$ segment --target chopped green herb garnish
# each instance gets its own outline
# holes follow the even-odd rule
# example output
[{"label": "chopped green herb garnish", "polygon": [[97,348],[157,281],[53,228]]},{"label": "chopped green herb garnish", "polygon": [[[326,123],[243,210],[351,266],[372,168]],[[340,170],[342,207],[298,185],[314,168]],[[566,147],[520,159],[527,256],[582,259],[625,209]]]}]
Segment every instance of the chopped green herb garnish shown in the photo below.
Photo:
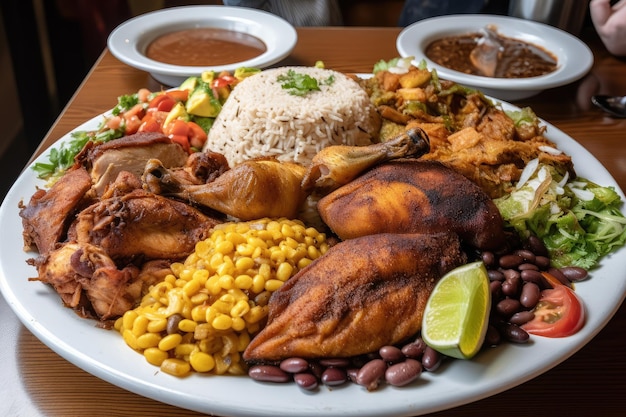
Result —
[{"label": "chopped green herb garnish", "polygon": [[125,111],[129,110],[134,106],[139,103],[138,93],[127,95],[123,95],[118,97],[118,103],[112,110],[112,114],[116,116]]},{"label": "chopped green herb garnish", "polygon": [[[277,81],[281,83],[282,88],[288,90],[289,95],[304,96],[313,91],[320,91],[319,83],[316,79],[307,74],[298,73],[291,69],[286,74],[277,76]],[[331,85],[334,81],[334,76],[332,75],[326,79],[319,82],[323,85]]]}]

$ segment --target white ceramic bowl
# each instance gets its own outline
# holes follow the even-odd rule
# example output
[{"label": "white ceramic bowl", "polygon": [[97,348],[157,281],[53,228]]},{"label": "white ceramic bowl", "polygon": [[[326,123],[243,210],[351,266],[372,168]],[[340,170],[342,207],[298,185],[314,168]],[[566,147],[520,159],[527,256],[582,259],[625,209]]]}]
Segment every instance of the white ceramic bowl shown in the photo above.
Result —
[{"label": "white ceramic bowl", "polygon": [[[493,97],[508,101],[512,101],[530,97],[544,90],[568,84],[581,78],[589,71],[593,63],[593,55],[589,47],[577,38],[564,31],[548,25],[527,20],[505,16],[487,15],[452,15],[426,19],[415,23],[402,30],[397,39],[396,46],[401,57],[414,57],[413,63],[417,64],[424,59],[430,69],[436,69],[440,78],[450,80],[466,86],[476,88]],[[521,40],[541,47],[555,55],[558,63],[557,70],[549,74],[535,77],[512,79],[498,78],[470,75],[438,65],[426,57],[425,49],[432,42],[443,37],[474,33],[488,25],[495,25],[501,35]]]},{"label": "white ceramic bowl", "polygon": [[[219,6],[185,6],[163,9],[138,16],[123,23],[112,32],[108,39],[108,48],[115,57],[128,65],[149,72],[158,81],[168,86],[177,86],[189,76],[198,75],[205,70],[224,71],[232,71],[239,67],[247,67],[264,68],[282,60],[293,50],[297,41],[297,34],[294,27],[285,20],[275,15],[252,8]],[[266,51],[257,57],[244,61],[209,67],[172,65],[150,59],[145,56],[144,51],[152,40],[164,34],[174,31],[206,27],[231,30],[255,36],[266,44]]]}]

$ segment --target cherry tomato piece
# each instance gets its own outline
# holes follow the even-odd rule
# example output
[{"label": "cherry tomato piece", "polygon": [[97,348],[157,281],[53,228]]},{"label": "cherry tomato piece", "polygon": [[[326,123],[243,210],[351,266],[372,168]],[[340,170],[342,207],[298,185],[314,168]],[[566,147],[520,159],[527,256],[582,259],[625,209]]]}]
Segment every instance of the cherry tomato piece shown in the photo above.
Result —
[{"label": "cherry tomato piece", "polygon": [[189,141],[186,135],[185,136],[181,135],[169,135],[168,137],[174,142],[180,144],[187,153],[191,153],[189,152],[191,151]]},{"label": "cherry tomato piece", "polygon": [[161,124],[156,121],[151,115],[144,117],[141,122],[141,124],[138,129],[139,132],[160,132],[161,130]]},{"label": "cherry tomato piece", "polygon": [[149,103],[149,108],[155,108],[159,111],[169,112],[173,107],[176,104],[176,100],[164,93],[163,93],[154,97]]},{"label": "cherry tomato piece", "polygon": [[552,277],[548,277],[549,274],[544,273],[549,282],[555,287],[551,289],[546,289],[542,291],[540,300],[533,310],[535,318],[521,326],[527,333],[535,335],[549,337],[566,337],[574,334],[581,329],[585,321],[585,311],[582,302],[573,290]]},{"label": "cherry tomato piece", "polygon": [[192,148],[198,149],[198,150],[202,148],[207,139],[207,133],[196,123],[191,121],[187,123],[189,129],[188,134],[189,141]]},{"label": "cherry tomato piece", "polygon": [[187,100],[189,96],[189,90],[170,90],[172,91],[167,91],[166,94],[168,96],[176,101],[183,101],[181,102],[187,101]]}]

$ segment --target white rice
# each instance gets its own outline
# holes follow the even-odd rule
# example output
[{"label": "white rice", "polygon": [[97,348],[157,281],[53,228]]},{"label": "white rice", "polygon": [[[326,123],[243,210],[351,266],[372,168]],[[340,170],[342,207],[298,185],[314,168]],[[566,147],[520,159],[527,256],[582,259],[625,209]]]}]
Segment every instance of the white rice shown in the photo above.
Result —
[{"label": "white rice", "polygon": [[[376,111],[367,94],[354,80],[339,72],[311,67],[282,67],[263,71],[245,79],[236,86],[224,105],[209,133],[208,139],[204,149],[222,153],[232,166],[252,158],[263,156],[274,156],[283,161],[293,161],[306,165],[316,153],[326,146],[339,144],[364,146],[376,142],[380,122]],[[320,91],[312,91],[303,96],[291,95],[278,80],[279,75],[286,75],[290,69],[299,74],[307,74],[317,80]]]}]

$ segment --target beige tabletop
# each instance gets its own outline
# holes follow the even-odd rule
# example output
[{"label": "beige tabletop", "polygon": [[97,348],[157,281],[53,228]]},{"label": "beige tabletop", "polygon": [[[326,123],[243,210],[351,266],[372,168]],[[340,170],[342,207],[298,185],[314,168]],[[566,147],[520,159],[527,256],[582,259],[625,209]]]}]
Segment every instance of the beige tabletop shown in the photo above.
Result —
[{"label": "beige tabletop", "polygon": [[[73,365],[49,349],[23,326],[4,299],[0,297],[0,416],[48,416],[53,417],[120,416],[195,416],[199,414],[139,396],[97,378]],[[623,304],[611,321],[590,343],[564,362],[539,377],[497,395],[435,414],[441,416],[622,416],[626,414],[626,308]],[[614,119],[606,116],[590,104],[589,97],[595,93],[626,94],[626,63],[608,54],[592,32],[582,35],[594,52],[595,62],[590,74],[583,80],[567,86],[547,91],[533,98],[514,103],[521,106],[530,105],[537,114],[577,140],[603,164],[614,177],[622,189],[626,189],[626,119]],[[313,65],[317,60],[323,60],[328,68],[347,72],[368,73],[376,61],[396,57],[395,40],[401,28],[298,28],[299,44],[283,64]],[[114,106],[117,96],[133,92],[142,87],[153,89],[162,88],[147,74],[124,65],[105,50],[37,150],[37,155],[73,128]]]}]

